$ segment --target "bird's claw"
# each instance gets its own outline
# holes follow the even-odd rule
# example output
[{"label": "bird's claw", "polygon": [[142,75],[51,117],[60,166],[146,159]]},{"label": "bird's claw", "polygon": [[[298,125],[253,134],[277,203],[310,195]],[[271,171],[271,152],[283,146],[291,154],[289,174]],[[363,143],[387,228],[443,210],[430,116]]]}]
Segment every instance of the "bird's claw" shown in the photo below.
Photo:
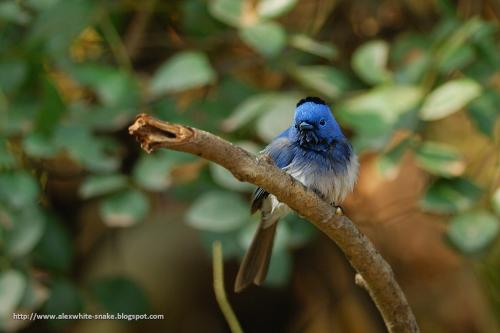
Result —
[{"label": "bird's claw", "polygon": [[[338,216],[344,216],[343,211],[341,207],[336,205],[335,203],[331,203],[331,204],[335,210],[335,214]],[[324,200],[326,200],[326,198],[324,194],[319,190],[316,188],[311,188],[313,192],[314,192],[320,197]]]},{"label": "bird's claw", "polygon": [[335,209],[335,214],[338,216],[343,216],[344,214],[342,208],[339,206],[333,205],[333,206]]}]

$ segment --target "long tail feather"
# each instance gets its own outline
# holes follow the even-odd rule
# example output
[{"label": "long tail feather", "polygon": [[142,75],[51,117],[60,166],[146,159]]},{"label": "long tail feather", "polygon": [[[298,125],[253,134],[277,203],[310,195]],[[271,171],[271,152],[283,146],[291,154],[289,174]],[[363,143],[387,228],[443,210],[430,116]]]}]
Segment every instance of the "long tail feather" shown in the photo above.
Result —
[{"label": "long tail feather", "polygon": [[272,252],[277,223],[279,221],[276,221],[269,226],[265,228],[265,220],[261,220],[257,231],[250,246],[242,262],[235,281],[235,292],[240,292],[251,284],[253,283],[260,285],[265,279],[268,269]]}]

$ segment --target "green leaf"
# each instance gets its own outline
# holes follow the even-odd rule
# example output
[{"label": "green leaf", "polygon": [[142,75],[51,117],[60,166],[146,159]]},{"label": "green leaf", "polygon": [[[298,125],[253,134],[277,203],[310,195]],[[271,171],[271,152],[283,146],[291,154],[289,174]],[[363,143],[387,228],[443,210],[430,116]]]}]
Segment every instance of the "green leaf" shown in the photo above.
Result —
[{"label": "green leaf", "polygon": [[149,209],[149,202],[143,193],[136,190],[129,190],[117,193],[116,193],[106,198],[101,202],[100,215],[106,225],[114,227],[127,227],[135,224],[144,219]]},{"label": "green leaf", "polygon": [[94,135],[90,131],[90,130],[81,124],[75,124],[58,126],[55,130],[53,140],[59,147],[67,150],[75,161],[80,163],[85,167],[93,171],[100,172],[108,172],[116,170],[119,165],[119,161],[107,151],[109,141]]},{"label": "green leaf", "polygon": [[451,146],[445,144],[433,142],[425,142],[416,149],[416,160],[418,165],[432,174],[448,177],[462,175],[465,169],[465,162],[457,149]]},{"label": "green leaf", "polygon": [[389,46],[385,41],[379,40],[371,41],[364,44],[355,51],[352,60],[352,68],[366,83],[375,85],[390,80],[392,74],[386,69],[389,50]]},{"label": "green leaf", "polygon": [[129,278],[121,276],[114,276],[102,278],[94,282],[90,288],[94,297],[106,312],[110,313],[135,314],[142,314],[150,312],[150,306],[146,295],[142,288]]},{"label": "green leaf", "polygon": [[448,73],[455,70],[460,70],[475,60],[476,56],[475,51],[472,45],[467,44],[456,50],[450,55],[448,60],[440,64],[439,70],[443,73]]},{"label": "green leaf", "polygon": [[94,64],[85,64],[72,67],[71,72],[75,79],[81,83],[94,89],[102,103],[109,107],[127,107],[134,110],[139,98],[138,91],[138,85],[132,76],[125,71],[109,66],[105,66]]},{"label": "green leaf", "polygon": [[262,18],[274,18],[282,15],[286,13],[292,9],[296,4],[298,0],[260,0],[257,4],[257,14]]},{"label": "green leaf", "polygon": [[240,29],[240,36],[243,41],[264,56],[269,57],[275,56],[286,46],[286,32],[277,22],[258,22],[249,26],[245,26]]},{"label": "green leaf", "polygon": [[341,114],[345,114],[344,111],[338,113],[340,119],[350,119],[348,121],[342,120],[343,123],[350,124],[349,126],[354,129],[357,134],[351,141],[355,150],[360,152],[366,149],[371,150],[382,150],[383,148],[389,141],[393,130],[394,124],[389,122],[380,115],[372,112],[359,112],[348,115],[348,118],[344,115],[340,116]]},{"label": "green leaf", "polygon": [[223,28],[209,13],[207,3],[210,5],[211,1],[188,0],[181,3],[180,2],[181,14],[182,19],[179,21],[180,29],[185,36],[189,38],[193,37],[203,39],[207,36],[212,36],[220,33]]},{"label": "green leaf", "polygon": [[211,0],[208,2],[209,10],[210,14],[217,19],[229,25],[236,27],[240,26],[243,14],[244,4],[244,0]]},{"label": "green leaf", "polygon": [[498,219],[487,211],[472,211],[455,216],[451,221],[447,233],[448,237],[454,246],[455,246],[461,251],[466,254],[474,254],[479,252],[489,245],[494,240],[500,229]]},{"label": "green leaf", "polygon": [[30,18],[29,13],[25,10],[23,8],[20,4],[14,1],[8,1],[0,3],[0,24],[2,21],[13,22],[19,24],[25,24],[29,22]]},{"label": "green leaf", "polygon": [[467,105],[471,101],[481,94],[481,86],[473,80],[465,78],[450,81],[442,85],[437,88],[427,96],[420,111],[420,115],[421,119],[428,121],[436,120],[444,118],[458,111]]},{"label": "green leaf", "polygon": [[42,82],[42,90],[43,92],[42,105],[38,112],[35,122],[36,129],[43,134],[48,135],[52,133],[58,124],[61,117],[67,110],[65,105],[56,87],[54,82],[46,78],[44,78]]},{"label": "green leaf", "polygon": [[358,135],[354,143],[358,149],[370,148],[373,149],[381,149],[389,138],[401,117],[415,108],[421,100],[423,93],[419,87],[413,86],[395,86],[388,85],[375,88],[346,100],[341,104],[336,113],[337,118],[352,127]]},{"label": "green leaf", "polygon": [[35,206],[30,206],[28,205],[17,211],[11,213],[10,217],[12,220],[12,227],[7,229],[4,236],[5,238],[5,253],[12,258],[20,257],[29,253],[35,246],[42,236],[46,220],[45,217],[39,209]]},{"label": "green leaf", "polygon": [[[492,68],[491,64],[485,61],[477,61],[472,63],[463,70],[464,76],[474,78],[478,82],[482,83],[486,83],[484,86],[485,89],[488,89],[488,85],[487,83],[490,79],[492,74],[491,72]],[[493,68],[498,67],[497,65],[493,65]]]},{"label": "green leaf", "polygon": [[[473,18],[465,23],[458,26],[458,28],[445,34],[447,38],[439,43],[439,47],[434,57],[439,69],[444,72],[451,69],[450,63],[459,63],[464,60],[457,60],[457,58],[464,58],[464,53],[460,54],[460,53],[469,48],[467,41],[478,32],[482,30],[484,26],[483,22],[477,18]],[[465,57],[470,57],[470,55],[465,54]],[[466,53],[471,51],[465,51]],[[457,66],[458,69],[461,66]]]},{"label": "green leaf", "polygon": [[79,189],[79,195],[83,198],[89,198],[105,194],[108,194],[124,188],[127,184],[127,179],[124,175],[118,174],[114,174],[110,175],[98,175],[88,176],[85,180],[81,185]]},{"label": "green leaf", "polygon": [[[51,314],[58,315],[63,313],[68,314],[77,314],[83,310],[83,301],[77,288],[73,283],[68,280],[60,278],[56,278],[51,285],[50,296],[49,298],[42,308],[42,311],[47,314]],[[70,324],[74,321],[66,320],[56,320],[54,319],[49,321],[50,325],[56,328],[60,328]]]},{"label": "green leaf", "polygon": [[404,33],[391,45],[390,62],[394,64],[395,70],[394,77],[394,81],[399,84],[420,84],[425,74],[429,72],[429,68],[432,63],[432,57],[428,45],[431,43],[428,35],[420,35],[412,33]]},{"label": "green leaf", "polygon": [[237,179],[226,169],[215,163],[210,163],[209,168],[210,166],[210,174],[216,183],[221,186],[230,190],[237,191],[246,192],[250,191],[255,188],[252,184],[241,182]]},{"label": "green leaf", "polygon": [[54,156],[58,150],[56,145],[52,141],[49,136],[40,132],[32,132],[24,137],[23,144],[23,148],[28,155],[35,158],[48,158]]},{"label": "green leaf", "polygon": [[347,90],[350,85],[350,80],[344,73],[330,66],[318,65],[313,65],[311,66],[302,66],[292,69],[291,75],[302,84],[307,87],[313,89],[330,98],[336,98]]},{"label": "green leaf", "polygon": [[49,8],[61,0],[27,0],[23,2],[26,3],[26,4],[34,9],[39,10],[43,10]]},{"label": "green leaf", "polygon": [[52,5],[46,6],[36,18],[35,22],[31,26],[30,38],[29,39],[31,43],[38,44],[42,41],[44,46],[51,55],[57,57],[66,55],[70,45],[85,27],[91,24],[95,15],[97,6],[93,1],[81,0],[73,0],[71,1],[57,1]]},{"label": "green leaf", "polygon": [[26,287],[26,280],[24,276],[19,272],[14,270],[7,270],[0,272],[0,324],[7,320],[12,318],[12,314],[16,309],[22,298],[24,291]]},{"label": "green leaf", "polygon": [[134,93],[130,93],[130,99],[125,98],[121,100],[120,105],[114,106],[109,106],[98,104],[91,104],[77,103],[70,105],[70,113],[71,123],[80,125],[86,128],[98,131],[117,131],[122,129],[128,125],[137,111],[137,106],[135,103]]},{"label": "green leaf", "polygon": [[473,183],[463,178],[455,178],[451,179],[439,179],[427,189],[424,197],[421,202],[422,208],[426,211],[437,213],[450,214],[464,211],[472,207],[479,198],[482,192],[482,190]]},{"label": "green leaf", "polygon": [[333,44],[326,42],[319,42],[304,34],[292,35],[289,41],[290,45],[298,49],[320,57],[322,57],[328,60],[332,60],[336,57],[338,52],[336,48]]},{"label": "green leaf", "polygon": [[222,128],[226,131],[231,132],[241,128],[246,125],[253,120],[259,115],[266,111],[270,110],[270,106],[272,107],[273,100],[278,95],[274,93],[265,93],[251,96],[241,102],[232,113],[222,124]]},{"label": "green leaf", "polygon": [[74,254],[72,239],[62,223],[53,217],[46,218],[46,223],[42,237],[34,249],[33,253],[36,265],[57,272],[66,272],[70,269]]},{"label": "green leaf", "polygon": [[[246,3],[242,0],[211,0],[207,2],[210,14],[218,20],[234,27],[242,27],[248,24],[249,18],[248,20],[249,13],[246,9]],[[282,15],[291,10],[298,0],[262,0],[256,3],[256,11],[251,20],[252,21],[257,21],[260,19],[265,19],[274,18]]]},{"label": "green leaf", "polygon": [[199,197],[193,204],[187,213],[186,219],[188,224],[199,229],[217,232],[221,232],[233,230],[238,228],[248,219],[250,215],[248,206],[239,197],[230,192],[214,191],[210,191]]},{"label": "green leaf", "polygon": [[492,196],[491,200],[491,204],[493,209],[496,214],[500,216],[500,187],[498,187]]},{"label": "green leaf", "polygon": [[[471,40],[474,45],[476,49],[476,53],[481,57],[481,60],[471,64],[471,65],[482,64],[486,64],[486,68],[492,66],[498,69],[498,46],[496,42],[496,36],[498,31],[498,27],[492,22],[484,22],[483,20],[483,25],[480,30],[476,32]],[[471,76],[477,79],[479,77]]]},{"label": "green leaf", "polygon": [[25,171],[15,171],[17,172],[12,172],[0,174],[0,200],[6,203],[10,206],[17,209],[22,209],[31,205],[34,205],[39,193],[39,188],[37,183],[33,177]]},{"label": "green leaf", "polygon": [[180,164],[179,153],[168,151],[159,151],[152,155],[142,154],[135,166],[133,172],[134,181],[143,188],[150,191],[162,191],[168,188],[172,183],[171,171],[174,167]]},{"label": "green leaf", "polygon": [[415,86],[381,86],[347,100],[344,105],[351,113],[362,112],[367,112],[367,111],[379,114],[389,122],[393,122],[401,115],[409,111],[417,105],[421,99],[423,93],[421,89]]},{"label": "green leaf", "polygon": [[423,35],[410,32],[398,36],[391,46],[390,61],[394,63],[400,63],[404,64],[413,56],[418,55],[424,53],[430,43],[428,35]]},{"label": "green leaf", "polygon": [[217,94],[218,98],[224,101],[217,101],[221,105],[226,105],[230,107],[226,110],[219,110],[217,114],[221,114],[227,115],[231,109],[232,109],[242,101],[250,96],[257,94],[260,90],[259,86],[254,85],[247,81],[242,78],[238,78],[233,76],[225,75],[227,76],[222,77],[218,85]]},{"label": "green leaf", "polygon": [[500,112],[498,106],[500,103],[500,98],[497,93],[491,90],[486,90],[483,94],[470,103],[468,110],[468,114],[471,119],[478,129],[484,134],[492,138],[493,133],[497,120],[500,116]]},{"label": "green leaf", "polygon": [[8,148],[8,143],[6,139],[0,137],[0,170],[10,168],[14,166],[16,162],[14,157],[10,152]]},{"label": "green leaf", "polygon": [[155,96],[163,93],[172,93],[198,87],[211,83],[216,79],[216,73],[212,68],[205,54],[197,52],[186,51],[175,55],[171,58],[158,69],[154,75],[150,84],[150,90]]},{"label": "green leaf", "polygon": [[290,92],[284,93],[277,94],[270,99],[268,105],[267,103],[268,110],[258,118],[256,127],[258,136],[267,142],[268,142],[289,127],[292,121],[297,101],[302,97],[299,94],[294,92]]},{"label": "green leaf", "polygon": [[412,138],[405,138],[385,153],[378,156],[377,161],[377,165],[378,169],[382,175],[388,179],[393,179],[397,176],[399,169],[399,164],[404,154],[412,144],[413,142]]},{"label": "green leaf", "polygon": [[429,67],[431,64],[431,57],[427,51],[419,49],[417,49],[410,55],[408,55],[408,59],[403,63],[402,63],[394,74],[394,78],[397,83],[402,84],[418,84],[422,79],[425,73],[429,72]]},{"label": "green leaf", "polygon": [[7,112],[7,101],[1,93],[0,96],[0,130],[5,131],[7,135],[25,134],[33,129],[34,117],[35,119],[39,106],[39,100],[32,100],[24,99],[20,101],[12,101]]},{"label": "green leaf", "polygon": [[28,69],[26,63],[18,59],[6,59],[4,60],[0,60],[0,89],[7,93],[15,90],[19,88],[24,81],[27,75]]}]

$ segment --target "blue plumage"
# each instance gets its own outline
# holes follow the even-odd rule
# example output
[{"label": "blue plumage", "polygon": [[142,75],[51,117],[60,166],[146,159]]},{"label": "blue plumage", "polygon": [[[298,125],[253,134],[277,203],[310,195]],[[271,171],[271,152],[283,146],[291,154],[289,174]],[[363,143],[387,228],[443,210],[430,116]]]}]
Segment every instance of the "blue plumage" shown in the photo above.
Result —
[{"label": "blue plumage", "polygon": [[[279,135],[262,152],[270,155],[276,165],[319,194],[334,205],[339,205],[352,190],[356,181],[358,170],[358,164],[357,157],[326,103],[317,97],[308,97],[298,102],[293,121],[290,127]],[[241,290],[252,283],[260,284],[265,278],[272,248],[276,224],[279,219],[290,212],[290,209],[264,190],[259,187],[254,193],[251,211],[261,210],[261,223],[253,242],[244,259],[237,277],[235,287],[237,291]]]}]

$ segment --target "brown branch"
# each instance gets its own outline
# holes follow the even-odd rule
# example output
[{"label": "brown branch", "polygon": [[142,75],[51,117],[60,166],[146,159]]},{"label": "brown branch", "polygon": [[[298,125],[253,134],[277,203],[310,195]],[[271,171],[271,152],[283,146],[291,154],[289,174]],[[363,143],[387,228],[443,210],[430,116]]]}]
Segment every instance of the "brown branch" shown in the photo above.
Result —
[{"label": "brown branch", "polygon": [[414,316],[404,294],[395,279],[392,269],[377,251],[367,237],[362,234],[348,217],[336,215],[335,209],[313,192],[289,175],[275,166],[269,156],[265,155],[257,157],[238,147],[210,133],[194,128],[161,121],[145,114],[137,115],[135,123],[129,127],[129,132],[137,138],[142,148],[149,152],[159,148],[165,148],[190,153],[212,161],[228,169],[238,180],[252,183],[275,195],[279,199],[312,223],[336,243],[344,253],[351,264],[363,279],[363,285],[368,291],[382,315],[389,332],[419,332]]}]

